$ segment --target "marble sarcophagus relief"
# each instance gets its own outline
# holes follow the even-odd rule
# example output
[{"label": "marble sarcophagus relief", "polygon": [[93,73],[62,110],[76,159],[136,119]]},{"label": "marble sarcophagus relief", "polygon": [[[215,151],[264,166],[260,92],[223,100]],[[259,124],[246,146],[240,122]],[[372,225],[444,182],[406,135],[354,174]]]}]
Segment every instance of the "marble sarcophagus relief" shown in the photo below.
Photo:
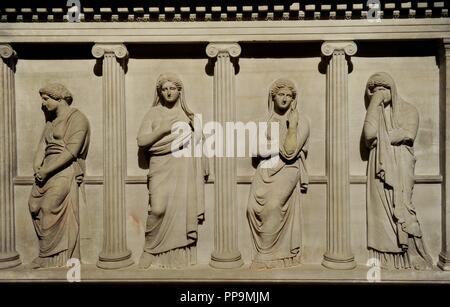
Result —
[{"label": "marble sarcophagus relief", "polygon": [[0,4],[0,142],[0,280],[67,280],[76,268],[84,280],[247,280],[346,280],[366,282],[399,280],[412,281],[450,281],[449,134],[450,110],[450,26],[447,3],[438,1],[419,2],[381,1],[379,8],[365,3],[296,1],[287,4],[198,6],[124,6],[59,8],[22,7]]}]

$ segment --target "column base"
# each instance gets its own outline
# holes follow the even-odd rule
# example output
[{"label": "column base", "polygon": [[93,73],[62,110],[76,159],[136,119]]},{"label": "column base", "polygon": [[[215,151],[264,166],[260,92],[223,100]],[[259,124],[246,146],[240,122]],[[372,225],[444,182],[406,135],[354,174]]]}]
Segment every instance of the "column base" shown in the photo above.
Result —
[{"label": "column base", "polygon": [[127,267],[133,265],[134,263],[133,259],[131,257],[131,252],[127,250],[126,254],[117,256],[118,255],[104,255],[100,254],[99,259],[97,263],[97,267],[104,269],[118,269]]},{"label": "column base", "polygon": [[439,259],[437,265],[441,270],[446,271],[450,271],[450,257],[449,253],[447,253],[441,252],[439,255]]},{"label": "column base", "polygon": [[15,253],[11,253],[2,255],[0,253],[0,269],[5,269],[12,268],[18,266],[22,263],[20,257],[20,256],[16,251]]},{"label": "column base", "polygon": [[211,255],[211,259],[209,265],[214,268],[223,269],[229,269],[238,268],[242,266],[243,265],[243,261],[239,252],[236,253],[238,254],[231,257],[227,257],[226,259],[223,255],[222,257],[218,256]]},{"label": "column base", "polygon": [[345,259],[340,259],[332,258],[328,256],[324,255],[324,258],[321,265],[329,269],[340,270],[350,270],[356,268],[356,263],[353,256],[349,258]]}]

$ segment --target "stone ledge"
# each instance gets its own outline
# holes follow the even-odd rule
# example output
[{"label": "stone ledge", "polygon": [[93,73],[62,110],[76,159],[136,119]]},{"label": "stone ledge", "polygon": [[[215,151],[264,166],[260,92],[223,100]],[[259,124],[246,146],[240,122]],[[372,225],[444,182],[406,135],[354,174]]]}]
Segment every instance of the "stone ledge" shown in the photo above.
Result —
[{"label": "stone ledge", "polygon": [[[367,277],[368,267],[360,265],[352,270],[343,271],[329,270],[318,264],[303,264],[299,266],[281,269],[264,270],[256,271],[249,269],[249,263],[240,268],[225,270],[212,268],[206,264],[201,264],[183,269],[139,269],[136,264],[127,268],[116,270],[105,270],[97,268],[94,264],[81,264],[81,281],[92,282],[139,282],[143,281],[152,282],[227,282],[238,281],[242,283],[263,282],[286,282],[293,283],[327,282],[331,283],[342,282],[367,283]],[[67,282],[66,276],[68,268],[56,269],[41,269],[35,270],[29,269],[25,264],[13,269],[1,271],[0,280],[6,280],[10,282],[40,281],[51,282]],[[450,271],[441,271],[437,269],[432,271],[381,271],[381,282],[389,283],[398,282],[418,283],[422,282],[433,283],[448,283],[450,279]]]},{"label": "stone ledge", "polygon": [[[415,175],[415,184],[439,184],[443,182],[443,177],[440,175]],[[33,176],[19,176],[14,179],[14,184],[20,186],[28,186],[33,185],[34,181]],[[128,176],[125,180],[125,184],[146,184],[147,180],[146,176]],[[84,182],[88,185],[103,185],[103,176],[87,176]],[[327,184],[327,177],[319,175],[311,175],[309,184]],[[365,175],[358,176],[352,175],[350,178],[350,184],[365,184],[367,179]],[[237,184],[251,184],[251,182],[253,175],[242,175],[237,177]],[[206,183],[209,184],[213,184],[215,180],[213,176],[210,176]]]},{"label": "stone ledge", "polygon": [[29,42],[40,43],[64,42],[62,43],[95,42],[153,43],[170,42],[221,42],[257,42],[272,41],[277,42],[343,40],[398,40],[439,39],[449,36],[450,29],[449,24],[450,19],[444,18],[437,19],[407,19],[385,20],[379,22],[370,22],[366,20],[339,20],[295,21],[289,20],[270,23],[264,21],[244,22],[210,22],[207,26],[200,22],[152,23],[122,23],[114,22],[96,23],[92,22],[80,23],[2,23],[2,32],[0,36],[0,42],[11,43]]}]

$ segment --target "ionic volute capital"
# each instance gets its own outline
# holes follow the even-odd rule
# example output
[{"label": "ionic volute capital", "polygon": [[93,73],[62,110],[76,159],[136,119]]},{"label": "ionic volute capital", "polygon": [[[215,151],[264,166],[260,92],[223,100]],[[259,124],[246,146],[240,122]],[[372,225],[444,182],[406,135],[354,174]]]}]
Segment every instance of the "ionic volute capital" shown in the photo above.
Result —
[{"label": "ionic volute capital", "polygon": [[239,44],[235,43],[209,43],[207,47],[206,48],[206,54],[211,58],[216,58],[219,54],[223,53],[227,53],[230,57],[235,58],[239,57],[241,53],[241,48]]},{"label": "ionic volute capital", "polygon": [[346,56],[352,56],[356,54],[357,50],[357,45],[352,41],[327,41],[323,43],[321,47],[321,51],[322,55],[327,57],[332,56],[335,51],[342,51],[344,52]]},{"label": "ionic volute capital", "polygon": [[15,50],[8,44],[0,44],[0,56],[6,64],[10,66],[12,68],[11,69],[15,70],[15,65],[17,61],[17,54]]},{"label": "ionic volute capital", "polygon": [[125,45],[123,44],[98,43],[93,46],[92,51],[92,55],[96,58],[101,58],[105,56],[107,54],[114,54],[114,56],[118,59],[124,59],[128,57],[128,51]]}]

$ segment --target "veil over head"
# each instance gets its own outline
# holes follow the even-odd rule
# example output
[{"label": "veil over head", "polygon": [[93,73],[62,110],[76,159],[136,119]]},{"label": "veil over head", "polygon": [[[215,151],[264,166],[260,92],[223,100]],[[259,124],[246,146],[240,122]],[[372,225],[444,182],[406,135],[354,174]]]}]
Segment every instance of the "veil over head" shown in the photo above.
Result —
[{"label": "veil over head", "polygon": [[274,111],[274,104],[273,97],[277,94],[280,89],[285,88],[286,88],[292,91],[293,96],[293,100],[290,107],[292,110],[296,110],[297,106],[297,92],[295,84],[290,80],[284,78],[280,78],[276,80],[275,80],[270,87],[268,97],[268,104],[269,118],[273,115]]},{"label": "veil over head", "polygon": [[393,112],[394,125],[398,126],[398,116],[400,116],[399,110],[402,106],[403,102],[404,102],[402,98],[398,95],[396,86],[394,81],[392,77],[388,73],[384,72],[378,72],[369,77],[366,86],[366,91],[369,96],[371,92],[375,87],[380,86],[390,89],[391,93],[392,106]]},{"label": "veil over head", "polygon": [[162,73],[158,78],[156,84],[153,106],[157,106],[157,105],[161,104],[161,90],[163,85],[167,82],[171,82],[175,84],[177,88],[180,92],[179,101],[182,109],[192,123],[194,119],[194,114],[187,105],[185,98],[184,90],[184,86],[180,78],[176,74],[170,73]]}]

